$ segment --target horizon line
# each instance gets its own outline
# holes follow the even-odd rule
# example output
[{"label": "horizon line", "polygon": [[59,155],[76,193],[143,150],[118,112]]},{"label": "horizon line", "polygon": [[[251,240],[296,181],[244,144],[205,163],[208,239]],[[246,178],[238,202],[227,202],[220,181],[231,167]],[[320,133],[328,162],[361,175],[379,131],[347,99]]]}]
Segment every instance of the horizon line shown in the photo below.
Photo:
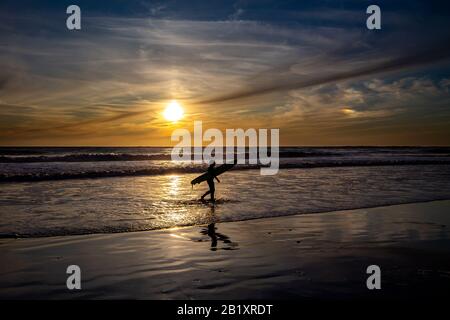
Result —
[{"label": "horizon line", "polygon": [[[162,145],[161,146],[155,145],[0,145],[0,148],[173,148],[176,146],[172,146]],[[450,144],[446,145],[280,145],[279,148],[299,147],[308,148],[335,148],[339,147],[366,148],[400,148],[423,147],[439,147],[450,148]],[[255,148],[260,146],[243,146],[246,148]],[[226,144],[221,146],[216,146],[220,148],[228,147]],[[209,145],[202,145],[202,147],[206,147]],[[191,146],[192,148],[197,146]]]}]

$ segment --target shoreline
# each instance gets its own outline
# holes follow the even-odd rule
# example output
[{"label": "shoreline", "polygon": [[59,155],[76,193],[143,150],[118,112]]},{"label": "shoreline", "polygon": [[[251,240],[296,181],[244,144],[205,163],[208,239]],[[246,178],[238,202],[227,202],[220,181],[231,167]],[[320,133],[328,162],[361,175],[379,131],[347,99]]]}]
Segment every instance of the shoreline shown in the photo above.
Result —
[{"label": "shoreline", "polygon": [[[211,226],[201,225],[135,232],[10,239],[0,239],[0,256],[4,262],[0,268],[0,299],[267,299],[345,299],[364,298],[389,299],[443,297],[450,287],[450,218],[447,213],[450,208],[450,200],[443,200],[309,214],[282,216],[229,222],[218,222]],[[365,286],[367,265],[379,264],[382,272],[382,290],[370,291]],[[66,287],[66,267],[72,264],[79,265],[82,271],[82,290],[69,291]]]},{"label": "shoreline", "polygon": [[[371,206],[364,206],[337,210],[315,211],[272,216],[268,217],[255,217],[245,218],[241,220],[218,221],[214,223],[221,223],[219,224],[242,222],[264,219],[280,218],[287,217],[319,214],[336,213],[343,211],[348,211],[379,208],[396,206],[400,205],[417,204],[427,203],[441,201],[450,201],[450,198],[443,198],[441,199],[424,200],[414,201],[398,202],[390,204],[386,204]],[[30,235],[8,234],[0,234],[0,240],[13,239],[38,239],[45,238],[66,237],[77,236],[98,235],[119,234],[123,234],[139,232],[164,231],[167,230],[206,226],[206,224],[190,224],[188,225],[183,225],[150,229],[124,231],[96,232],[74,233],[63,235],[64,234],[46,235]]]}]

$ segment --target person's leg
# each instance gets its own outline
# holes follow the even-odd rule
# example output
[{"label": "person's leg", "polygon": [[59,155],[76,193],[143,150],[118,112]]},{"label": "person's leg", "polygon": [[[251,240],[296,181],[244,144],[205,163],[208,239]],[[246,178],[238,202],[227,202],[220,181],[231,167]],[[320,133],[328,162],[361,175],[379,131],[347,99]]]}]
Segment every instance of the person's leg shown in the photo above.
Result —
[{"label": "person's leg", "polygon": [[214,198],[215,192],[215,187],[214,182],[209,185],[210,189],[211,201],[214,202],[215,202],[215,196]]},{"label": "person's leg", "polygon": [[211,193],[211,191],[209,190],[206,192],[204,192],[206,193],[201,196],[201,200],[205,200],[204,199],[207,195]]},{"label": "person's leg", "polygon": [[211,201],[214,202],[215,200],[214,196],[215,190],[215,188],[214,181],[208,180],[209,192],[209,193],[211,196]]}]

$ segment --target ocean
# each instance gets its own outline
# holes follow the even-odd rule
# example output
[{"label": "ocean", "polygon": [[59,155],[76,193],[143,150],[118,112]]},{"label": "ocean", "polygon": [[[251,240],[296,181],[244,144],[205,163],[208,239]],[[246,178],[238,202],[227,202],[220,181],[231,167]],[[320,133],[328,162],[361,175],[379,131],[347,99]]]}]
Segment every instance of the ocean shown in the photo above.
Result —
[{"label": "ocean", "polygon": [[144,147],[1,147],[0,155],[0,237],[33,237],[137,231],[230,221],[371,207],[404,203],[450,199],[450,147],[280,147],[280,172],[273,176],[261,176],[258,165],[239,165],[220,176],[221,183],[216,183],[217,205],[203,203],[197,200],[208,188],[204,183],[191,188],[190,181],[206,170],[206,166],[187,162],[172,162],[170,156],[171,148]]}]

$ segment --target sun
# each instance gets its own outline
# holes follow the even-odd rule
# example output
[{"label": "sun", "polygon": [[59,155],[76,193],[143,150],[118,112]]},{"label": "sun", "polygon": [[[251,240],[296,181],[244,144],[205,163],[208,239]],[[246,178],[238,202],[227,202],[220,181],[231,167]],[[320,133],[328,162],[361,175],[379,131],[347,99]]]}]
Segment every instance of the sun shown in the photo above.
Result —
[{"label": "sun", "polygon": [[165,119],[169,121],[176,122],[182,118],[184,114],[183,108],[180,105],[176,100],[172,100],[167,106],[163,113]]}]

